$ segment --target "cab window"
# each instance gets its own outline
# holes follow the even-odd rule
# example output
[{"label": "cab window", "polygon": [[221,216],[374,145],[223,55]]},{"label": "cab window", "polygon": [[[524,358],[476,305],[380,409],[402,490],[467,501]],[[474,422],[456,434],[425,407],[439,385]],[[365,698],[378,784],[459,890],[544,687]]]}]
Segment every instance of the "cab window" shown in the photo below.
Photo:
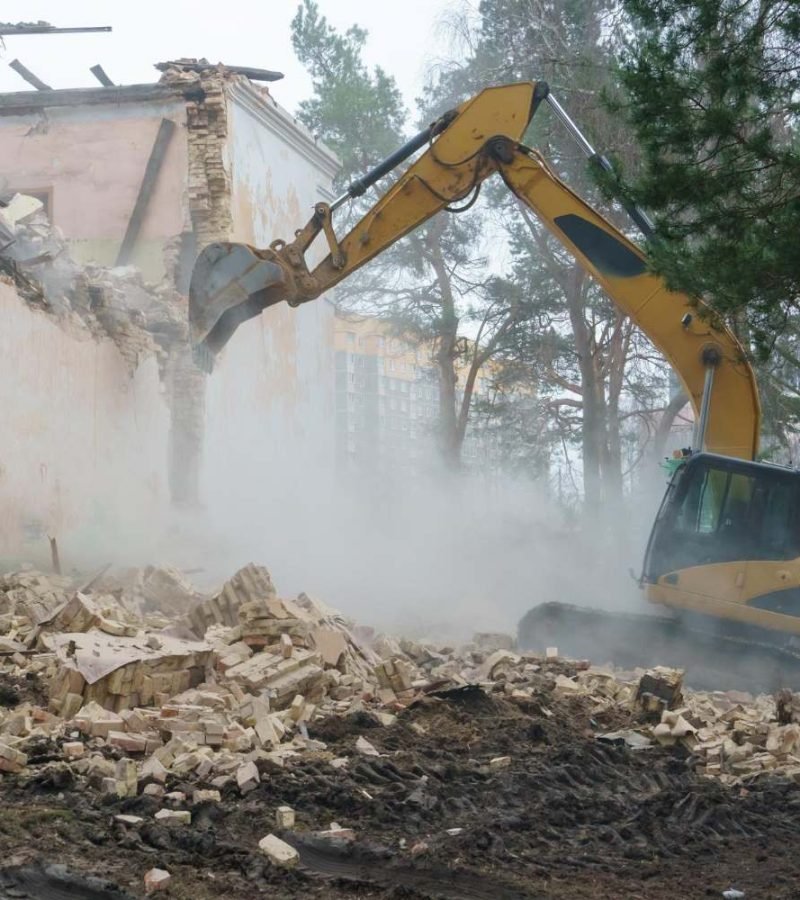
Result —
[{"label": "cab window", "polygon": [[698,464],[686,473],[680,494],[675,500],[674,515],[665,517],[657,527],[653,561],[662,573],[690,566],[743,559],[788,559],[800,556],[800,517],[798,513],[798,478],[796,474],[767,470],[739,469],[734,466]]}]

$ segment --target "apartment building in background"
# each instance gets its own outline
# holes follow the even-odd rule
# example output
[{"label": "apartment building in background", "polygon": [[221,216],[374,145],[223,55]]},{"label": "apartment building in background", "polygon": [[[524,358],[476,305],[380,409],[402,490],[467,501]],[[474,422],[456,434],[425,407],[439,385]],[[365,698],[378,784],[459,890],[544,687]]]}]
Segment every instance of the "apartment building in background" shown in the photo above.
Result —
[{"label": "apartment building in background", "polygon": [[[435,461],[439,407],[438,371],[429,345],[417,345],[399,335],[384,319],[337,312],[335,323],[335,360],[336,458],[339,471],[355,475],[370,473],[380,476],[419,474]],[[480,462],[483,471],[490,470],[497,456],[492,438],[475,425],[467,433],[462,452],[465,465]],[[491,369],[487,366],[476,381],[473,402],[488,397],[491,390]],[[463,385],[465,372],[458,382]]]}]

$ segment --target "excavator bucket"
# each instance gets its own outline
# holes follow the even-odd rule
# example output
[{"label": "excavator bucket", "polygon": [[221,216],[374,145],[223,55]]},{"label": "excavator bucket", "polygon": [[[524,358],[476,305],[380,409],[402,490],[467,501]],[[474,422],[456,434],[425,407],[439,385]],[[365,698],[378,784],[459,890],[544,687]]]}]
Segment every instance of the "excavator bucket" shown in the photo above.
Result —
[{"label": "excavator bucket", "polygon": [[265,308],[284,299],[285,274],[280,265],[262,256],[252,247],[242,244],[220,242],[211,244],[202,251],[195,263],[190,284],[188,313],[191,339],[197,363],[208,372],[212,370],[215,357],[225,345],[239,325],[258,314]]}]

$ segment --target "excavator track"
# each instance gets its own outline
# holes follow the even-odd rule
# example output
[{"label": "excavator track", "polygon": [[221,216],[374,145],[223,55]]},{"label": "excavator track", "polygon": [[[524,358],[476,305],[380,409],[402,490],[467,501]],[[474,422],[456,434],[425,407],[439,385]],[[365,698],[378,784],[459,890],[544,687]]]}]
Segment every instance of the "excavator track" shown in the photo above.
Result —
[{"label": "excavator track", "polygon": [[771,693],[783,688],[800,690],[800,650],[780,643],[784,636],[755,628],[737,633],[726,632],[724,623],[702,617],[672,617],[645,614],[617,613],[556,602],[548,602],[532,608],[521,620],[518,627],[518,642],[520,649],[541,652],[548,646],[557,646],[561,655],[589,659],[596,664],[610,663],[624,669],[662,665],[685,669],[685,684],[703,690],[736,690],[754,693]]}]

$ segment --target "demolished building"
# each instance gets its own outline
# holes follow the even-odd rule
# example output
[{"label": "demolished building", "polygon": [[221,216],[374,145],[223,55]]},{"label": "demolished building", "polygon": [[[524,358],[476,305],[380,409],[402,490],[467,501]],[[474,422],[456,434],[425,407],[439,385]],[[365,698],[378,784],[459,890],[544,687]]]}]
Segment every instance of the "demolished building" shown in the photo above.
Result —
[{"label": "demolished building", "polygon": [[27,538],[40,539],[43,534],[92,541],[112,523],[124,541],[127,521],[140,522],[172,506],[213,502],[213,492],[230,490],[224,472],[263,477],[266,462],[276,470],[290,457],[319,473],[333,472],[333,385],[333,307],[325,301],[295,311],[275,306],[238,335],[208,379],[193,364],[186,326],[186,295],[193,261],[201,248],[215,240],[238,240],[264,246],[277,237],[290,235],[316,200],[328,198],[338,159],[276,103],[268,89],[231,69],[185,60],[159,66],[164,74],[153,84],[0,94],[0,200],[6,202],[0,292],[3,343],[0,361],[5,436],[0,453],[0,554],[15,555]]}]

